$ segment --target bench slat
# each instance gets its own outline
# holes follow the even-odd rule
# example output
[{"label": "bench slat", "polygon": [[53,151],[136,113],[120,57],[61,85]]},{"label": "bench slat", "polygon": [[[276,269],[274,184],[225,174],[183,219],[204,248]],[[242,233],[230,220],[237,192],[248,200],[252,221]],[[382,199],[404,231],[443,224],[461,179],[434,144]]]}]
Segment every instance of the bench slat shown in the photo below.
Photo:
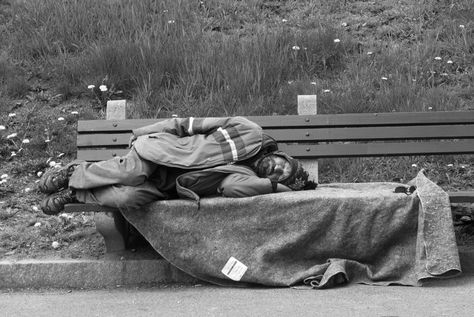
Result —
[{"label": "bench slat", "polygon": [[389,140],[440,139],[474,138],[474,125],[453,125],[449,126],[437,125],[432,126],[388,127],[362,127],[340,128],[300,129],[264,130],[278,141],[303,141],[307,140],[319,142],[332,141],[338,141]]},{"label": "bench slat", "polygon": [[384,156],[417,155],[455,154],[469,154],[474,153],[474,140],[467,141],[447,142],[440,141],[426,142],[379,143],[336,144],[321,144],[315,145],[311,144],[307,145],[297,144],[279,144],[279,148],[283,151],[289,153],[293,156],[299,158],[352,157]]},{"label": "bench slat", "polygon": [[115,133],[109,134],[100,133],[96,134],[85,134],[77,136],[77,147],[88,147],[109,146],[127,146],[130,138],[132,134],[130,133]]},{"label": "bench slat", "polygon": [[448,193],[450,200],[451,203],[474,203],[474,191],[460,191],[458,192],[448,192]]},{"label": "bench slat", "polygon": [[[265,128],[298,127],[304,126],[323,127],[374,126],[387,126],[434,125],[441,124],[441,125],[470,123],[474,122],[474,112],[442,111],[444,112],[414,112],[392,113],[379,113],[325,114],[307,116],[301,115],[275,116],[261,116],[255,117],[251,116],[246,117]],[[133,129],[167,119],[168,118],[160,118],[158,119],[147,119],[111,120],[83,120],[78,122],[78,132],[81,133],[86,131],[97,132],[129,131]]]},{"label": "bench slat", "polygon": [[[308,140],[317,142],[332,141],[388,140],[405,139],[432,139],[455,138],[474,138],[474,125],[467,125],[445,126],[437,125],[435,126],[397,127],[345,128],[295,129],[265,129],[265,132],[279,141],[289,142],[290,141],[306,141]],[[104,133],[78,135],[77,142],[77,147],[92,146],[108,146],[127,145],[130,137],[131,133],[123,132],[125,133],[112,133],[108,134]]]},{"label": "bench slat", "polygon": [[[336,157],[389,156],[404,155],[408,156],[413,155],[457,154],[470,154],[474,153],[474,140],[465,140],[453,142],[438,141],[428,142],[374,143],[334,144],[303,144],[279,143],[279,148],[290,155],[297,158],[323,158]],[[116,149],[78,149],[77,155],[78,159],[93,161],[105,160],[117,156],[123,156],[130,150],[125,148],[118,148]]]}]

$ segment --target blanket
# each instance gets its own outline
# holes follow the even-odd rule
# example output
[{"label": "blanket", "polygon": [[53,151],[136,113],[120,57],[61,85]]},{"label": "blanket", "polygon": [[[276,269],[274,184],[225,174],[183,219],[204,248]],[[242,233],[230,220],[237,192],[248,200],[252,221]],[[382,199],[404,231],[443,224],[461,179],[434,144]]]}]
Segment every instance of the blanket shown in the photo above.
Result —
[{"label": "blanket", "polygon": [[177,268],[199,279],[220,285],[231,286],[245,286],[260,285],[276,287],[293,286],[325,288],[349,282],[382,285],[406,285],[421,286],[424,279],[454,276],[461,272],[448,195],[421,172],[413,181],[416,186],[415,192],[394,190],[407,185],[389,182],[321,184],[315,190],[279,193],[243,198],[225,198],[219,197],[202,199],[199,206],[196,201],[184,200],[157,201],[140,210],[122,210],[123,215],[150,243],[156,251]]}]

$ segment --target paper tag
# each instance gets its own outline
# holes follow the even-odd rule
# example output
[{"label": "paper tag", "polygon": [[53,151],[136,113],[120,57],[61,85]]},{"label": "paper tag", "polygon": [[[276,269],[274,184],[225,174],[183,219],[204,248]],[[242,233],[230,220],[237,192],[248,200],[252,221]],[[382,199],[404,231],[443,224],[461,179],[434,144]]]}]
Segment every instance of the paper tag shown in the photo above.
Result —
[{"label": "paper tag", "polygon": [[233,257],[230,257],[224,267],[221,271],[222,273],[231,279],[235,281],[240,281],[242,277],[245,273],[248,268],[247,266]]}]

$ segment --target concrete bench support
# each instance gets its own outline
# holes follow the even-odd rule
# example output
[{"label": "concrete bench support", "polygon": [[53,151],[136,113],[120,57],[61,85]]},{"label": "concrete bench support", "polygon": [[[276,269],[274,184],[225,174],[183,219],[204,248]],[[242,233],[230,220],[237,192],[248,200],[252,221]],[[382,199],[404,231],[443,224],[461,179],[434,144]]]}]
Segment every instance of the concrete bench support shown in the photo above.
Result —
[{"label": "concrete bench support", "polygon": [[103,236],[107,253],[113,252],[117,252],[125,250],[127,246],[128,226],[126,221],[118,210],[114,211],[102,212],[96,212],[94,215],[94,219],[97,231]]}]

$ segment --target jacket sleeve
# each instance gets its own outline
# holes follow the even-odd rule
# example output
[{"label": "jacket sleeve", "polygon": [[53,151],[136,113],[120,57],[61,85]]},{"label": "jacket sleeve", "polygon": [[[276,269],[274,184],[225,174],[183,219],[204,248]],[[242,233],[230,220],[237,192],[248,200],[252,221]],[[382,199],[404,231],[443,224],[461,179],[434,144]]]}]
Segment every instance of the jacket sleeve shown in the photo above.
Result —
[{"label": "jacket sleeve", "polygon": [[[240,174],[230,174],[223,180],[218,188],[218,192],[225,197],[247,197],[265,194],[273,193],[272,185],[270,180],[266,178],[261,178],[257,176],[253,176]],[[291,191],[291,189],[284,185],[278,184],[277,188],[277,192],[282,192]]]},{"label": "jacket sleeve", "polygon": [[197,134],[203,134],[207,135],[213,133],[219,128],[225,129],[231,126],[240,131],[246,131],[244,130],[254,129],[257,131],[261,131],[261,127],[255,123],[243,117],[199,118],[190,117],[188,118],[174,118],[161,121],[150,125],[132,130],[135,137],[155,133],[160,133],[164,132],[179,136],[180,137],[191,136]]}]

